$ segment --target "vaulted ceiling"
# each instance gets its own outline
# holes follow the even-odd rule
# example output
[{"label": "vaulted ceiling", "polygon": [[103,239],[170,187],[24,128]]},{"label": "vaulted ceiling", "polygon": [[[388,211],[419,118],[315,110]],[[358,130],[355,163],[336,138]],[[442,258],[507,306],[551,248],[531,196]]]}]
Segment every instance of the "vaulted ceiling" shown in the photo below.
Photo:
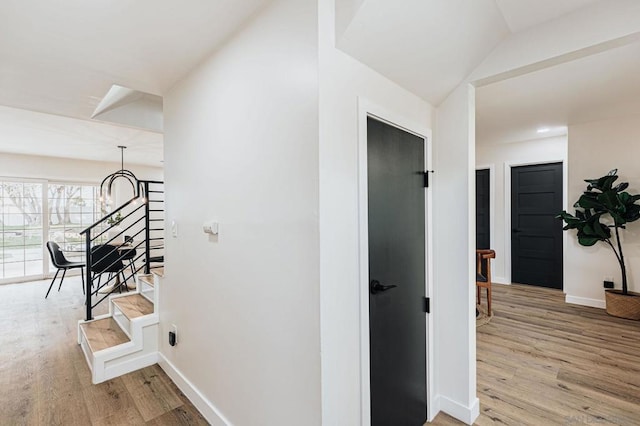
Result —
[{"label": "vaulted ceiling", "polygon": [[[190,0],[186,2],[159,0],[88,1],[84,0],[9,0],[0,2],[0,105],[87,121],[113,84],[156,95],[162,95],[186,73],[206,57],[268,0]],[[137,136],[127,142],[133,146],[127,153],[131,161],[160,165],[162,137],[154,132],[139,131]],[[86,139],[86,145],[76,143],[73,150],[76,154],[98,160],[93,144],[101,137],[94,138],[85,130],[92,125],[79,123],[80,132]],[[32,132],[44,115],[33,115],[33,122],[25,129],[14,129],[14,138],[22,132]],[[149,157],[136,148],[138,144],[154,146],[153,156]],[[12,139],[1,137],[0,151],[6,151]],[[113,140],[113,158],[118,159],[117,140]],[[64,153],[66,145],[59,140],[58,152]],[[42,128],[48,128],[54,120],[46,119]]]},{"label": "vaulted ceiling", "polygon": [[[18,152],[99,160],[118,159],[117,145],[128,144],[127,159],[133,163],[160,165],[162,158],[162,133],[112,124],[89,119],[113,84],[161,97],[191,69],[209,55],[270,0],[190,0],[186,3],[172,0],[125,0],[115,1],[58,0],[0,1],[0,106],[18,108],[18,112],[0,107],[0,152]],[[337,8],[349,12],[338,16],[337,47],[436,106],[458,85],[501,43],[513,36],[604,2],[609,6],[628,4],[626,0],[426,0],[336,0]],[[610,59],[595,55],[589,69],[601,71],[570,78],[567,73],[584,71],[586,67],[575,67],[556,76],[546,73],[499,83],[478,89],[478,133],[496,139],[526,136],[515,126],[530,127],[539,122],[556,123],[548,116],[543,93],[554,92],[557,117],[593,117],[594,111],[575,112],[576,103],[612,104],[612,98],[587,98],[576,93],[578,82],[593,81],[606,72],[607,60],[625,72],[615,78],[616,87],[598,92],[634,94],[637,83],[633,76],[640,65],[631,60],[638,52]],[[544,78],[575,84],[545,85]],[[504,111],[512,112],[511,127],[505,126]],[[574,103],[563,103],[557,100],[563,96]]]},{"label": "vaulted ceiling", "polygon": [[343,34],[338,35],[338,44],[341,49],[436,106],[478,66],[481,62],[500,42],[514,33],[556,18],[588,5],[596,0],[475,0],[471,1],[449,0],[405,0],[401,2],[391,2],[387,0],[363,0]]},{"label": "vaulted ceiling", "polygon": [[[385,0],[336,0],[340,6],[336,36],[339,48],[437,107],[463,81],[473,82],[473,72],[501,47],[515,40],[526,39],[537,31],[550,25],[564,28],[563,23],[590,16],[587,26],[567,28],[565,34],[578,39],[588,32],[591,37],[602,25],[602,9],[619,15],[637,16],[638,2],[623,0],[407,0],[398,3]],[[640,43],[636,43],[596,54],[584,53],[570,60],[513,78],[496,78],[497,82],[484,86],[480,84],[476,92],[476,115],[477,141],[481,143],[502,143],[533,139],[560,133],[566,134],[567,125],[607,118],[622,114],[640,114]],[[543,126],[551,128],[552,133],[540,134],[535,131]],[[538,46],[523,44],[522,49],[534,49]],[[636,31],[640,31],[640,24],[636,24]]]}]

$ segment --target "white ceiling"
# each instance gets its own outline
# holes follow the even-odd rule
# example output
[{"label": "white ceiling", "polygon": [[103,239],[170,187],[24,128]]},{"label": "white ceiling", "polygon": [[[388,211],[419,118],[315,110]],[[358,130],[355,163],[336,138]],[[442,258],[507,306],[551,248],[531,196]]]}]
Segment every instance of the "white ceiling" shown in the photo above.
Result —
[{"label": "white ceiling", "polygon": [[[339,47],[352,56],[436,106],[475,69],[498,44],[516,33],[534,31],[535,27],[600,4],[606,8],[624,7],[623,3],[603,0],[405,0],[396,3],[385,0],[362,0],[362,4],[342,35],[338,35]],[[568,125],[618,116],[640,113],[640,48],[636,45],[630,45],[480,88],[476,91],[476,129],[478,143],[498,143],[519,141],[564,134]],[[550,128],[549,132],[540,134],[535,131],[541,127]]]},{"label": "white ceiling", "polygon": [[338,39],[338,46],[347,53],[436,106],[479,65],[482,60],[504,39],[512,34],[560,17],[597,1],[594,0],[405,0],[398,2],[384,0],[364,0],[351,23]]},{"label": "white ceiling", "polygon": [[404,0],[400,2],[384,0],[364,0],[354,19],[339,40],[339,48],[434,105],[438,105],[479,63],[494,47],[501,40],[509,34],[509,30],[494,0],[455,1],[447,0]]},{"label": "white ceiling", "polygon": [[[640,114],[640,43],[632,44],[528,74],[476,89],[476,135],[478,143],[500,143],[522,141],[548,136],[559,133],[564,134],[568,125],[616,117]],[[543,134],[536,133],[536,128],[549,127],[551,132]]]},{"label": "white ceiling", "polygon": [[529,0],[495,0],[509,28],[513,33],[521,31],[567,14],[597,1],[598,0],[537,0],[533,1]]},{"label": "white ceiling", "polygon": [[120,162],[120,152],[117,148],[118,145],[128,146],[125,155],[125,164],[143,164],[161,167],[163,157],[162,134],[144,130],[117,126],[99,122],[78,119],[0,106],[0,152],[91,160]]},{"label": "white ceiling", "polygon": [[[151,94],[162,95],[183,76],[209,54],[245,21],[270,0],[190,0],[183,2],[172,0],[30,0],[28,1],[0,1],[0,105],[88,120],[111,85],[116,84]],[[71,135],[80,134],[86,139],[69,145],[59,140],[58,152],[73,151],[83,142],[93,145],[105,140],[105,134],[91,135],[89,124],[79,121],[66,124],[79,127],[80,131],[68,130],[66,141],[71,144]],[[107,131],[119,140],[130,137],[130,129],[125,129],[120,137]],[[46,139],[32,142],[47,145]],[[25,150],[40,150],[30,145]],[[30,130],[36,130],[37,119]]]},{"label": "white ceiling", "polygon": [[[161,96],[270,0],[191,0],[181,3],[174,0],[30,0],[0,2],[0,104],[18,109],[0,108],[0,151],[101,160],[117,158],[117,145],[128,145],[127,162],[161,166],[162,154],[162,134],[132,128],[88,121],[98,104],[113,84]],[[398,3],[384,0],[363,0],[361,5],[339,42],[341,49],[437,106],[486,56],[499,42],[511,34],[559,17],[595,2],[591,0],[407,0]],[[481,88],[477,92],[478,139],[497,141],[529,139],[537,126],[564,126],[604,114],[613,114],[623,107],[628,111],[636,106],[640,52],[621,49]]]}]

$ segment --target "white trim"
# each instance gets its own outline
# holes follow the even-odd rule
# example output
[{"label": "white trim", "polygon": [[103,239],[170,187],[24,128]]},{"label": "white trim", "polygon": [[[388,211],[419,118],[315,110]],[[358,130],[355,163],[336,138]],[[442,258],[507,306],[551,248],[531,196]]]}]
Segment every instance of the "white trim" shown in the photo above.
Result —
[{"label": "white trim", "polygon": [[[568,161],[565,159],[555,159],[551,158],[540,161],[529,162],[523,161],[506,161],[504,165],[504,222],[505,226],[504,231],[504,243],[505,251],[504,255],[505,261],[505,277],[507,282],[512,282],[511,230],[511,168],[515,167],[535,165],[542,165],[556,163],[562,163],[563,181],[562,186],[563,208],[566,209],[568,188],[568,180],[567,165]],[[567,248],[567,233],[563,231],[563,283],[564,281],[564,258]]]},{"label": "white trim", "polygon": [[565,297],[565,303],[578,305],[591,307],[605,309],[606,307],[606,303],[604,300],[587,298],[572,296],[567,294]]},{"label": "white trim", "polygon": [[209,423],[215,426],[229,426],[233,424],[222,414],[220,410],[216,407],[184,376],[182,372],[177,369],[162,353],[159,353],[158,360],[159,365],[198,410]]},{"label": "white trim", "polygon": [[[369,288],[368,277],[369,273],[368,256],[368,204],[367,171],[367,118],[371,117],[424,139],[425,143],[424,150],[426,171],[432,169],[432,134],[431,130],[397,113],[380,106],[364,98],[358,97],[358,185],[359,237],[359,282],[360,304],[360,385],[361,425],[366,426],[371,425],[370,410],[370,385],[369,320]],[[434,335],[433,322],[430,315],[425,315],[426,327],[426,360],[427,416],[428,420],[432,420],[438,412],[433,394],[435,388],[434,373],[431,360],[435,359],[433,340]],[[426,297],[431,297],[433,293],[432,226],[432,190],[428,188],[425,195],[425,247],[426,255],[425,264],[426,272],[425,293]]]},{"label": "white trim", "polygon": [[446,413],[468,425],[471,425],[479,415],[480,411],[480,406],[479,399],[475,398],[472,405],[469,408],[444,396],[440,395],[438,397],[438,404],[442,411]]},{"label": "white trim", "polygon": [[112,366],[108,365],[104,365],[104,380],[108,380],[119,377],[128,373],[139,370],[143,368],[151,366],[157,363],[159,359],[157,351],[154,351],[119,362]]}]

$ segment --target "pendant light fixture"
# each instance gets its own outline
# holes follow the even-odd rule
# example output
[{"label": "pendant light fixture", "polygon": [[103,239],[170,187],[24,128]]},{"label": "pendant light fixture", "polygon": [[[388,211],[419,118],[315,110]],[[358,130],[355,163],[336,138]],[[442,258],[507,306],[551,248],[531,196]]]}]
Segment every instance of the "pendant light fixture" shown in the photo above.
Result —
[{"label": "pendant light fixture", "polygon": [[124,149],[128,148],[124,146],[117,146],[121,151],[121,169],[107,176],[102,182],[100,186],[100,201],[107,205],[113,204],[112,195],[112,188],[115,181],[122,178],[129,182],[133,190],[134,195],[143,202],[145,201],[143,192],[142,185],[133,172],[124,168]]}]

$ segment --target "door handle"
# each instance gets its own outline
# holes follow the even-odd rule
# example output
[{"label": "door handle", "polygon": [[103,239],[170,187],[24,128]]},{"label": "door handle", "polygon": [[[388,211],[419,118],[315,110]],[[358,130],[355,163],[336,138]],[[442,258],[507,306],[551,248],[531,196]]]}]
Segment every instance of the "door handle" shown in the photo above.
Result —
[{"label": "door handle", "polygon": [[375,295],[375,294],[387,291],[393,288],[397,288],[397,285],[384,285],[380,283],[380,282],[376,280],[372,280],[370,283],[370,293]]},{"label": "door handle", "polygon": [[513,229],[512,230],[513,233],[517,233],[522,232],[518,229],[515,228]]}]

